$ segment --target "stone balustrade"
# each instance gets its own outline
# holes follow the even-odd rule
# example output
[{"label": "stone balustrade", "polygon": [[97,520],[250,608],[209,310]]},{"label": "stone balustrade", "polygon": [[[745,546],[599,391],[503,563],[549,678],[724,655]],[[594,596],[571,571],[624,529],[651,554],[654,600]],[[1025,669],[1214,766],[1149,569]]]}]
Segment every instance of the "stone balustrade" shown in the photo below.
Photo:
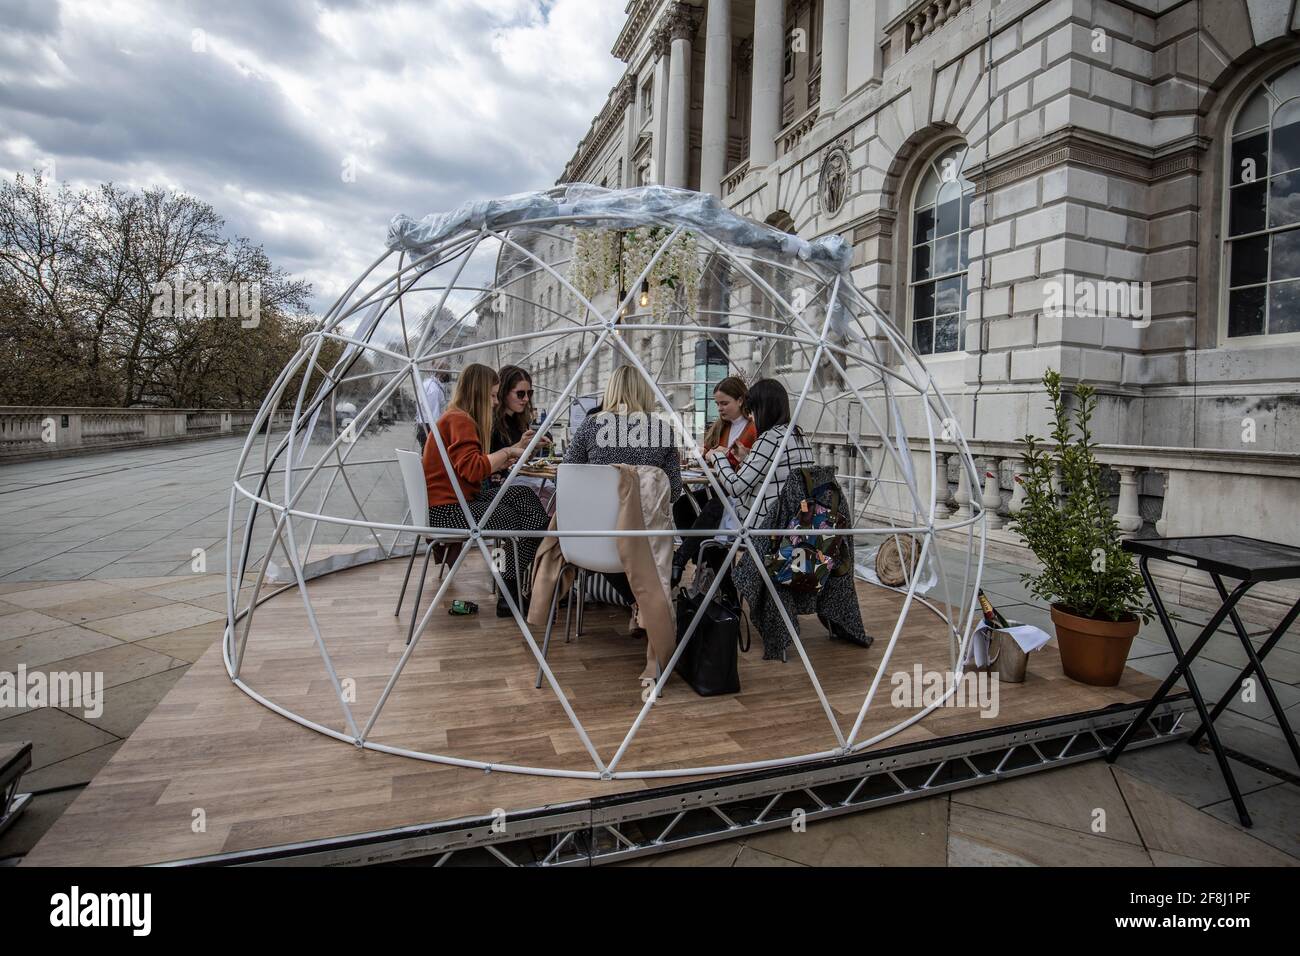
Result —
[{"label": "stone balustrade", "polygon": [[[148,408],[111,408],[0,406],[0,462],[9,462],[234,434],[248,430],[255,418],[256,410]],[[282,416],[277,415],[275,424],[282,424]]]},{"label": "stone balustrade", "polygon": [[[1178,536],[1232,533],[1300,546],[1300,527],[1294,519],[1300,495],[1300,454],[1172,447],[1100,445],[1096,450],[1121,536]],[[1021,447],[1017,442],[969,442],[981,486],[972,488],[953,445],[941,443],[936,446],[936,518],[959,520],[972,517],[978,504],[987,514],[989,556],[1032,566],[1034,560],[1009,526],[1024,504],[1024,489],[1014,478],[1020,473]],[[860,462],[844,434],[817,432],[809,435],[820,462],[834,463],[847,493],[865,494],[869,486],[864,464],[851,471],[848,462]],[[1157,562],[1152,565],[1153,575],[1175,583],[1183,605],[1214,608],[1219,601],[1207,575]],[[1275,621],[1295,599],[1295,587],[1260,585],[1246,601],[1246,616],[1262,622]],[[865,513],[872,521],[911,520],[910,507],[886,491],[874,493]],[[921,441],[912,447],[912,462],[925,496],[929,493],[929,454]],[[858,443],[871,455],[878,456],[880,440],[864,436]],[[1069,492],[1058,484],[1057,495]]]},{"label": "stone balustrade", "polygon": [[900,19],[906,30],[905,42],[907,50],[932,34],[957,16],[971,5],[971,0],[923,0],[908,9]]},{"label": "stone balustrade", "polygon": [[723,179],[721,187],[723,198],[734,192],[740,186],[748,172],[750,164],[747,158],[727,173]]},{"label": "stone balustrade", "polygon": [[786,126],[778,135],[779,150],[778,155],[784,155],[792,151],[814,127],[819,115],[819,106],[814,106]]}]

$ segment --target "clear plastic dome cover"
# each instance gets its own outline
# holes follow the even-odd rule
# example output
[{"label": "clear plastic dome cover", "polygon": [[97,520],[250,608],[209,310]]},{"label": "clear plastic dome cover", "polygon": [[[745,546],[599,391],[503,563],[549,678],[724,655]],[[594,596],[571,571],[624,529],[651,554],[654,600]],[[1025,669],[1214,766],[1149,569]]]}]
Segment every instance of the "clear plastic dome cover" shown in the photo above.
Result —
[{"label": "clear plastic dome cover", "polygon": [[[240,689],[284,717],[362,748],[460,766],[582,778],[661,777],[766,767],[862,750],[925,718],[941,700],[868,735],[863,718],[887,700],[889,666],[907,640],[905,621],[920,614],[945,636],[945,658],[926,663],[961,675],[973,635],[984,546],[981,481],[952,410],[890,318],[856,288],[851,276],[852,248],[839,236],[811,242],[740,217],[708,195],[659,187],[617,190],[573,185],[462,206],[447,214],[392,220],[386,249],[327,312],[268,394],[245,443],[230,497],[225,668]],[[683,437],[682,448],[721,495],[697,449],[713,384],[723,374],[783,381],[797,422],[834,469],[850,511],[857,577],[878,588],[871,559],[881,544],[909,540],[915,551],[892,620],[872,622],[871,666],[862,671],[860,703],[831,705],[800,635],[791,628],[793,655],[780,676],[808,687],[826,721],[823,749],[687,767],[628,758],[637,733],[647,733],[694,623],[655,686],[631,701],[626,731],[590,733],[580,718],[582,699],[564,688],[517,604],[510,600],[521,643],[581,742],[576,756],[545,765],[514,762],[505,744],[451,746],[435,734],[411,733],[408,719],[386,734],[385,708],[418,713],[433,663],[421,656],[421,638],[448,625],[444,600],[460,574],[487,573],[504,587],[487,540],[510,532],[483,532],[466,509],[466,528],[431,528],[409,509],[394,449],[411,449],[429,375],[451,376],[469,362],[528,367],[546,417],[529,450],[537,451],[543,435],[562,440],[576,399],[600,389],[609,369],[631,365],[652,388],[660,415]],[[465,544],[416,621],[411,643],[371,625],[388,615],[391,597],[375,579],[348,570],[376,590],[331,590],[330,572],[400,563],[432,533]],[[765,533],[728,504],[723,525],[730,557],[750,552]],[[309,675],[274,665],[287,641],[310,642],[319,653],[320,671]],[[951,476],[969,492],[956,515],[944,505]],[[437,690],[439,706],[455,706],[456,684]],[[523,480],[517,462],[504,480],[506,488]],[[345,652],[354,663],[342,674],[334,661]],[[300,692],[305,680],[321,692],[309,701]],[[261,661],[256,682],[247,675],[251,658]],[[505,740],[511,727],[484,728]]]}]

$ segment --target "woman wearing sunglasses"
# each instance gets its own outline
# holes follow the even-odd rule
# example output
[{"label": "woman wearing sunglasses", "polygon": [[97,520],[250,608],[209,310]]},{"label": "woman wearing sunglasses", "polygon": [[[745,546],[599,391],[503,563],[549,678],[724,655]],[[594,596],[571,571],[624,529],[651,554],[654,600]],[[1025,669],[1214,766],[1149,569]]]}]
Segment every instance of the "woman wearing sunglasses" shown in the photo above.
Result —
[{"label": "woman wearing sunglasses", "polygon": [[494,413],[491,451],[516,445],[530,428],[533,412],[533,386],[530,374],[524,368],[514,365],[508,365],[499,370],[498,402]]}]

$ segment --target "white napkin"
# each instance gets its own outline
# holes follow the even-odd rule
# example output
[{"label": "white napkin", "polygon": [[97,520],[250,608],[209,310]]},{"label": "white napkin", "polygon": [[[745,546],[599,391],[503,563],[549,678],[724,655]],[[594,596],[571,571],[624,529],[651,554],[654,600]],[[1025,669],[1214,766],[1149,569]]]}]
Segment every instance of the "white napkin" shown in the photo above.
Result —
[{"label": "white napkin", "polygon": [[[1000,630],[1011,635],[1026,654],[1046,644],[1050,637],[1045,631],[1030,625],[1014,625]],[[992,635],[994,629],[989,628],[986,622],[981,621],[977,627],[972,639],[972,654],[975,666],[987,666],[990,656],[989,648]]]}]

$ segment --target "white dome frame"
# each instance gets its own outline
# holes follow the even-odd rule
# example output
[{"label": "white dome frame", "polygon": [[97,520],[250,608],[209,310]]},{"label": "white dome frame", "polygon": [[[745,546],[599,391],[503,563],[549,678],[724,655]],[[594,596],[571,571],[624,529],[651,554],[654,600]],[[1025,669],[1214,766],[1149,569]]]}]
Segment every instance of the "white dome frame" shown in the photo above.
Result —
[{"label": "white dome frame", "polygon": [[[221,647],[227,674],[242,693],[289,720],[359,748],[447,765],[541,776],[612,780],[686,777],[773,768],[860,752],[921,720],[957,692],[975,630],[987,531],[977,468],[951,408],[889,318],[854,286],[848,275],[849,249],[838,236],[814,244],[736,216],[707,195],[661,187],[614,190],[579,184],[487,203],[470,203],[453,213],[424,220],[394,219],[387,250],[340,296],[280,375],[256,416],[239,457],[231,492],[226,535],[227,622]],[[484,538],[553,537],[557,532],[480,531],[496,504],[476,523],[457,484],[455,491],[469,528],[433,529],[437,536],[466,542],[433,596],[369,717],[360,725],[340,685],[307,590],[305,571],[317,527],[324,524],[365,529],[388,559],[401,535],[429,534],[423,525],[368,520],[348,477],[347,469],[392,464],[396,458],[349,461],[356,444],[340,432],[310,467],[299,464],[326,399],[345,381],[347,360],[362,353],[384,356],[398,365],[355,417],[363,431],[388,397],[407,379],[423,403],[423,376],[431,364],[498,344],[566,334],[596,334],[596,340],[560,392],[557,407],[577,393],[578,383],[600,348],[608,345],[641,372],[677,428],[687,429],[647,366],[618,334],[619,330],[697,332],[713,327],[678,322],[626,325],[620,323],[655,261],[687,230],[703,248],[720,256],[769,298],[784,332],[727,328],[727,335],[789,342],[815,350],[792,413],[796,423],[807,402],[822,401],[808,394],[827,363],[845,387],[835,398],[855,400],[876,428],[883,462],[892,461],[901,478],[886,479],[873,467],[866,481],[865,503],[882,482],[900,484],[912,504],[912,524],[857,527],[866,505],[856,508],[847,535],[912,535],[921,538],[917,571],[902,589],[904,600],[878,667],[848,734],[836,719],[801,641],[779,600],[775,602],[834,734],[834,744],[814,753],[702,767],[626,770],[618,767],[671,675],[699,620],[698,614],[610,760],[597,753],[503,581]],[[390,746],[368,737],[457,571],[471,552],[482,554],[530,650],[594,764],[592,770],[514,765]],[[432,321],[410,351],[403,300],[414,291],[441,293],[440,311],[453,290],[489,294],[493,289],[458,284],[472,253],[490,239],[531,261],[582,303],[588,322],[561,315],[571,324],[488,341],[438,348],[452,328],[462,329],[471,309],[431,342]],[[347,731],[331,728],[261,694],[239,675],[257,606],[292,586],[300,592],[309,626],[342,709]],[[621,303],[604,312],[576,290],[565,274],[512,238],[511,231],[563,227],[626,229],[642,225],[666,226],[669,234]],[[914,602],[938,616],[947,631],[954,680],[940,699],[871,738],[857,740]],[[969,493],[970,516],[936,520],[938,472],[936,420],[957,452]],[[314,366],[326,342],[338,342],[347,350],[309,403],[309,374],[302,374],[288,430],[271,453],[271,421],[293,376]],[[922,496],[898,402],[900,388],[924,410],[929,495]],[[340,476],[361,518],[333,515],[304,506],[303,497],[321,472],[330,472],[321,505]],[[962,587],[954,604],[936,541],[939,532],[964,532],[966,551]],[[786,270],[821,286],[798,310],[758,273],[756,265]],[[236,599],[250,570],[252,535],[259,508],[277,523],[245,607]],[[882,424],[847,370],[854,366],[872,370],[894,427]],[[371,341],[380,321],[396,304],[409,354],[404,355]],[[752,539],[781,533],[750,528],[754,513],[741,523],[728,502],[727,513],[739,522],[727,561],[743,547],[761,564]],[[269,594],[261,593],[277,543],[286,558],[295,583]],[[918,593],[918,582],[932,560],[945,595],[941,606]],[[713,535],[711,531],[565,532],[566,536]],[[283,454],[284,501],[270,497],[265,486]],[[449,283],[419,288],[421,278],[458,261]],[[250,457],[262,428],[266,431],[263,467],[250,466]],[[237,563],[235,532],[240,504],[249,509]],[[395,256],[397,266],[359,296],[362,285]],[[302,553],[292,518],[311,523]],[[853,453],[872,464],[860,435],[852,434]],[[809,309],[825,311],[819,327],[808,320]],[[361,323],[354,335],[341,328],[350,319]],[[520,471],[517,461],[505,481],[508,488]],[[446,462],[440,433],[430,432]],[[774,472],[769,471],[756,497],[760,499]],[[385,546],[379,533],[394,533],[392,545]],[[711,599],[722,579],[717,575],[707,593]],[[898,361],[892,365],[880,354],[887,349]],[[705,468],[714,494],[721,488]],[[776,585],[762,575],[774,598]]]}]

